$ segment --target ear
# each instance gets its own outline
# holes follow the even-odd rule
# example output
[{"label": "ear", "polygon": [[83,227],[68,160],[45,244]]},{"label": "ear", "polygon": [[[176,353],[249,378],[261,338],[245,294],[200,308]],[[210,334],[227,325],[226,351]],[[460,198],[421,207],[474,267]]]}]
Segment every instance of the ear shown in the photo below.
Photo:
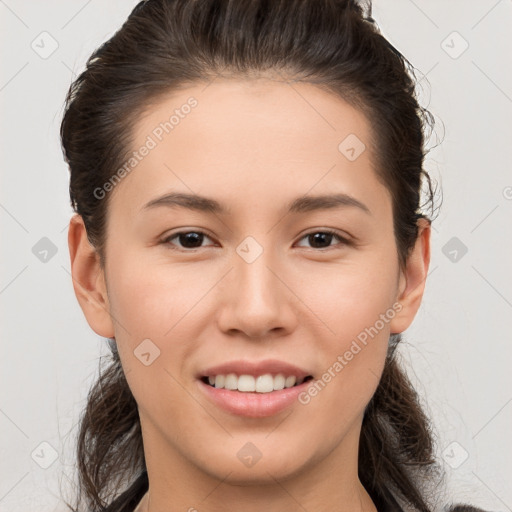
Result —
[{"label": "ear", "polygon": [[405,268],[400,271],[397,300],[402,306],[400,310],[390,323],[391,333],[401,333],[409,327],[413,320],[420,306],[424,291],[430,260],[430,238],[431,232],[430,221],[421,217],[418,221],[418,235],[414,246],[407,260]]},{"label": "ear", "polygon": [[70,255],[72,280],[75,293],[84,314],[89,325],[98,335],[108,338],[114,337],[114,327],[111,319],[104,272],[100,265],[100,260],[97,251],[89,242],[82,217],[76,213],[70,220],[68,235],[68,243]]}]

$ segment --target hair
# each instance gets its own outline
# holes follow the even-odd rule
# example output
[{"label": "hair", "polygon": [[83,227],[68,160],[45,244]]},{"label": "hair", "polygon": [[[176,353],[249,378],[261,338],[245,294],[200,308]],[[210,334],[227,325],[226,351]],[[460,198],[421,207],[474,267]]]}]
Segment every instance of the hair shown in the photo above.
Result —
[{"label": "hair", "polygon": [[[262,76],[281,76],[284,80],[309,83],[334,94],[362,112],[370,122],[375,173],[389,191],[392,199],[394,232],[399,262],[403,267],[418,236],[418,219],[433,220],[421,211],[424,192],[433,212],[434,194],[428,173],[424,170],[426,129],[433,126],[433,116],[418,103],[414,69],[407,59],[384,38],[371,15],[371,4],[363,5],[352,0],[149,0],[138,3],[120,29],[89,56],[85,69],[68,89],[60,134],[65,159],[70,169],[70,197],[73,210],[83,218],[89,241],[94,246],[104,268],[106,227],[109,197],[100,198],[93,192],[111,179],[133,151],[133,129],[137,119],[169,92],[218,77],[250,78]],[[418,395],[395,356],[401,337],[396,334],[390,336],[389,349],[378,388],[366,407],[360,435],[358,470],[360,480],[376,504],[392,508],[398,501],[422,512],[431,512],[433,505],[425,488],[442,474],[434,456],[433,430]],[[88,393],[87,406],[81,417],[77,447],[79,491],[74,511],[85,501],[88,512],[108,509],[112,512],[131,511],[148,486],[138,408],[126,380],[114,343],[111,360]],[[118,494],[122,483],[131,482],[123,494]]]}]

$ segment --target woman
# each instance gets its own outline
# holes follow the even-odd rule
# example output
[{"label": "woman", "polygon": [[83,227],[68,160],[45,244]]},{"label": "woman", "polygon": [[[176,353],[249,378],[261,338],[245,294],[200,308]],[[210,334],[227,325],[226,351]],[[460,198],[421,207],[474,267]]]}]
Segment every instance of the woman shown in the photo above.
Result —
[{"label": "woman", "polygon": [[343,511],[432,510],[440,505],[441,470],[434,459],[431,429],[415,392],[393,355],[401,334],[411,324],[421,302],[430,259],[430,218],[422,212],[421,187],[425,183],[432,204],[431,182],[423,169],[425,125],[431,122],[430,114],[417,104],[409,63],[379,33],[368,11],[352,0],[148,0],[137,5],[122,28],[90,57],[86,69],[70,88],[61,129],[63,149],[71,171],[70,196],[76,214],[71,221],[68,236],[74,289],[90,327],[111,342],[113,360],[91,391],[81,424],[78,446],[80,495],[74,511],[85,501],[85,510],[155,512],[175,510],[222,511]]}]

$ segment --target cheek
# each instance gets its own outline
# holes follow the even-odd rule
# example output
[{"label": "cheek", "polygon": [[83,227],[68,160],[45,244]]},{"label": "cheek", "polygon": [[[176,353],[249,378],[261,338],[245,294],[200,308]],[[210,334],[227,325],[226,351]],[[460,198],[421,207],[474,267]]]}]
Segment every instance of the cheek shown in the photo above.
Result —
[{"label": "cheek", "polygon": [[[183,375],[184,365],[190,358],[195,344],[187,342],[195,337],[191,330],[190,320],[197,311],[194,307],[204,293],[205,283],[190,286],[190,281],[184,273],[177,272],[169,266],[143,264],[143,259],[118,254],[115,267],[111,269],[108,275],[109,297],[112,318],[114,319],[116,340],[126,378],[134,396],[139,406],[158,411],[179,415],[188,408],[183,402],[183,393],[180,384],[184,379]],[[165,394],[166,400],[164,406],[162,399]]]},{"label": "cheek", "polygon": [[341,350],[347,342],[355,338],[366,329],[372,328],[376,324],[379,331],[389,330],[389,320],[383,325],[381,319],[383,314],[393,313],[393,306],[397,291],[397,270],[391,267],[383,269],[377,260],[366,265],[350,264],[316,270],[315,272],[305,273],[300,283],[300,294],[303,301],[324,325],[326,334],[323,338],[332,342]]},{"label": "cheek", "polygon": [[150,263],[144,264],[143,258],[125,257],[117,258],[115,268],[109,272],[109,296],[112,313],[120,325],[118,330],[123,337],[127,335],[135,341],[147,338],[162,339],[169,334],[179,320],[187,315],[205,292],[205,283],[192,279],[190,273],[178,270],[170,265]]},{"label": "cheek", "polygon": [[325,276],[323,288],[317,284],[319,275],[311,276],[310,282],[304,283],[303,290],[310,290],[305,300],[318,315],[326,328],[321,331],[325,334],[315,337],[316,348],[321,355],[322,368],[315,384],[311,385],[301,399],[301,403],[323,410],[331,417],[332,425],[341,430],[362,413],[378,385],[387,353],[391,321],[396,314],[397,269],[391,266],[383,268],[376,259],[371,265],[340,268],[335,272],[329,271],[329,279]]},{"label": "cheek", "polygon": [[[165,418],[171,418],[178,424],[185,423],[197,403],[188,399],[188,395],[183,392],[183,362],[187,361],[193,344],[187,343],[186,336],[195,337],[191,333],[188,313],[199,300],[201,289],[205,285],[186,286],[190,282],[183,273],[177,272],[170,266],[145,263],[141,257],[117,254],[116,266],[108,273],[109,297],[111,310],[116,326],[116,339],[126,379],[139,408],[144,411],[144,415],[151,418],[159,418],[165,423]],[[175,436],[180,436],[179,432],[174,431]]]}]

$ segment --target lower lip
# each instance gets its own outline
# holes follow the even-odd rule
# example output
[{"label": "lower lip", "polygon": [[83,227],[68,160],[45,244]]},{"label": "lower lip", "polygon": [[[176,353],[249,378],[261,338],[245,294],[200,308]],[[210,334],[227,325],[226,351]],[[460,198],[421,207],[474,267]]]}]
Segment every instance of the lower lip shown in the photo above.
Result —
[{"label": "lower lip", "polygon": [[266,393],[233,391],[222,388],[216,388],[198,379],[200,387],[203,391],[216,405],[233,414],[246,417],[261,418],[274,415],[284,410],[289,407],[296,401],[298,396],[314,380],[312,379],[296,386]]}]

